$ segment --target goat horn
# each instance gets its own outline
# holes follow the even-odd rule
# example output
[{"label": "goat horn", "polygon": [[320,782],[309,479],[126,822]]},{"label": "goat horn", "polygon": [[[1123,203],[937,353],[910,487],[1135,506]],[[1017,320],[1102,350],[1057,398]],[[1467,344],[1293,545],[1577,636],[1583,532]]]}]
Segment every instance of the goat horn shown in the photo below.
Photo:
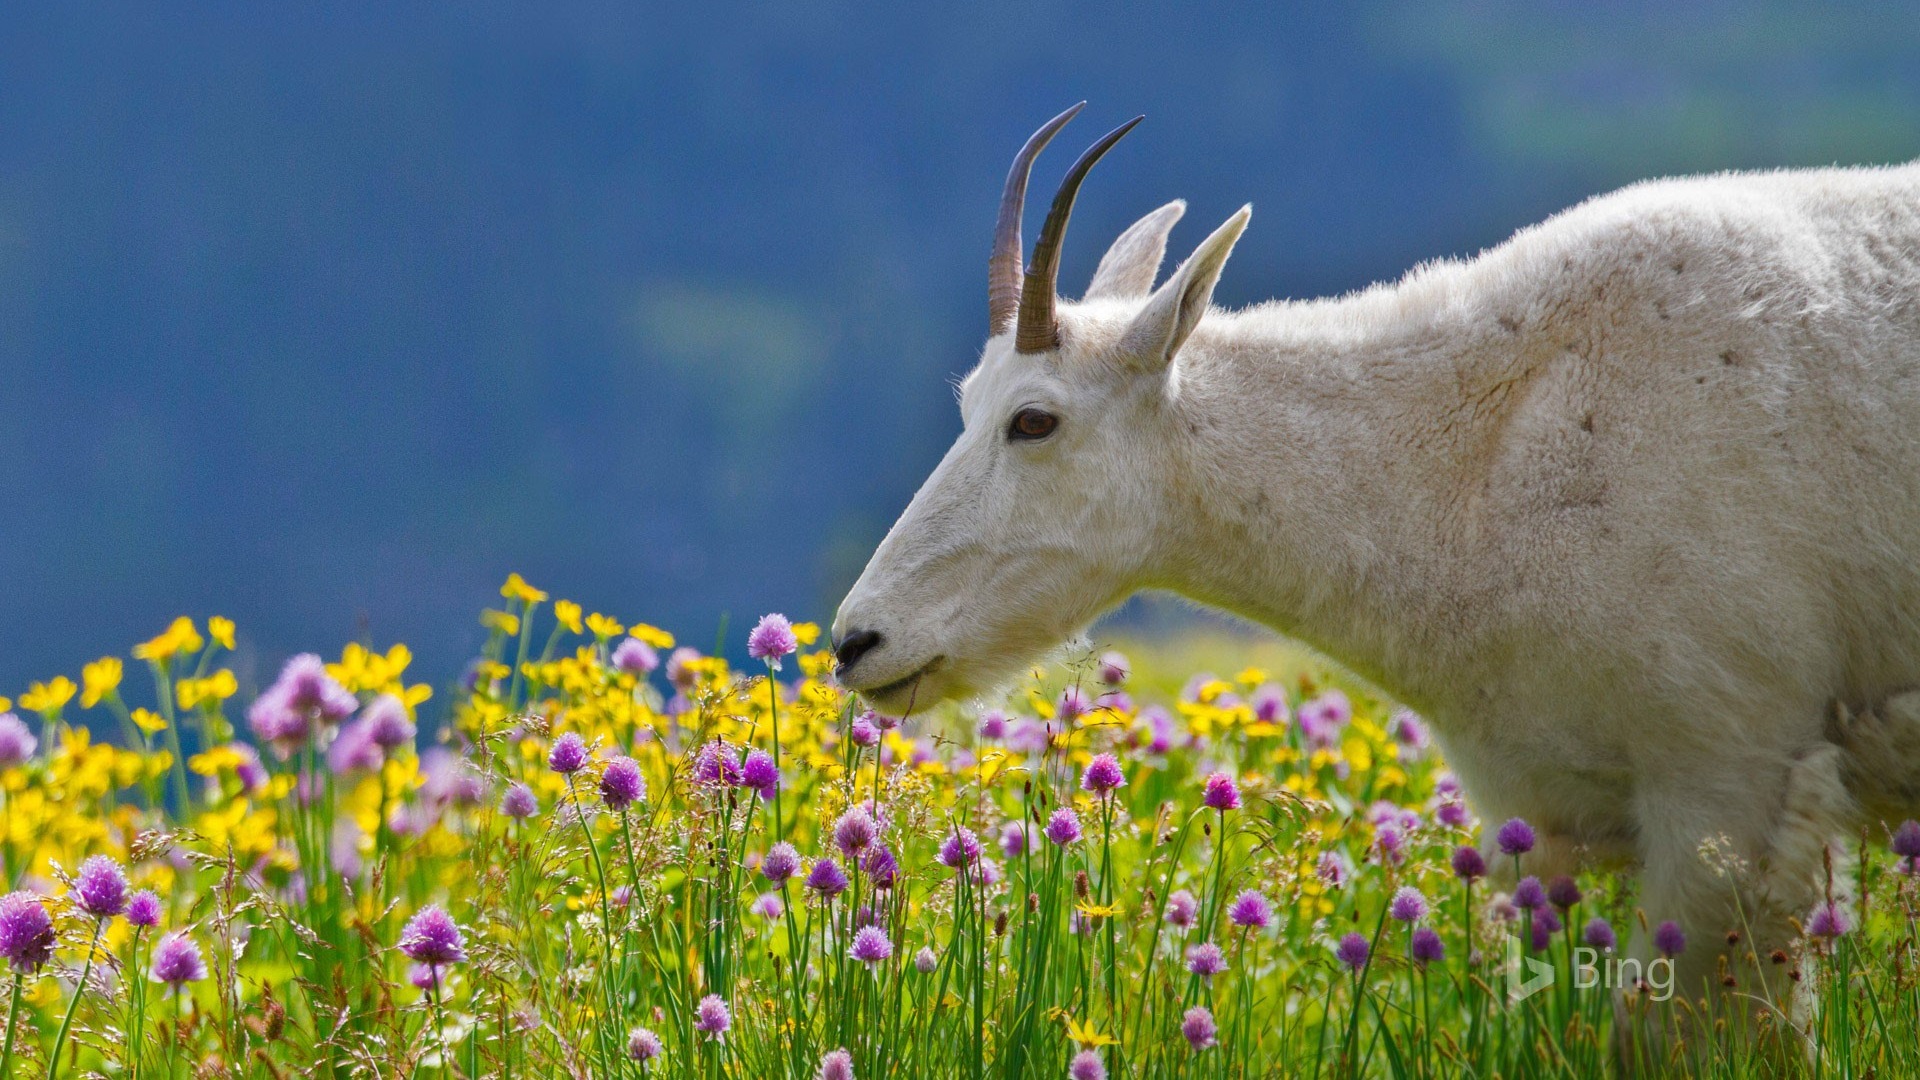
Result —
[{"label": "goat horn", "polygon": [[1015,347],[1021,353],[1045,352],[1059,346],[1059,334],[1055,307],[1060,256],[1064,235],[1081,183],[1094,164],[1116,143],[1142,120],[1142,116],[1130,120],[1106,135],[1087,150],[1068,171],[1051,205],[1022,284],[1018,313]]},{"label": "goat horn", "polygon": [[1050,120],[1031,136],[1016,157],[1005,182],[995,229],[993,250],[989,265],[989,296],[990,334],[998,334],[1009,328],[1016,318],[1021,296],[1023,247],[1021,233],[1025,197],[1032,166],[1039,153],[1062,127],[1084,107],[1087,102],[1081,101]]}]

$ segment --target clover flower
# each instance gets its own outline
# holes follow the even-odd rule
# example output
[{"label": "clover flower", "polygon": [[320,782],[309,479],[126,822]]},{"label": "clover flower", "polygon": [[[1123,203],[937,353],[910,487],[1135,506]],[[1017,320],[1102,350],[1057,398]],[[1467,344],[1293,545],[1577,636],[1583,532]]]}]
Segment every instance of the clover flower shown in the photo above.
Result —
[{"label": "clover flower", "polygon": [[1445,953],[1444,944],[1438,933],[1430,927],[1419,927],[1410,935],[1409,956],[1417,966],[1424,968],[1429,964],[1443,960]]},{"label": "clover flower", "polygon": [[851,1055],[846,1049],[841,1048],[829,1051],[823,1055],[820,1066],[817,1072],[816,1080],[854,1080],[854,1074]]},{"label": "clover flower", "polygon": [[1214,772],[1205,778],[1203,800],[1206,806],[1221,812],[1238,809],[1242,806],[1239,790],[1232,776],[1225,772]]},{"label": "clover flower", "polygon": [[539,806],[537,797],[529,785],[517,782],[508,787],[501,801],[501,812],[510,818],[517,820],[524,820],[538,814]]},{"label": "clover flower", "polygon": [[846,889],[849,883],[848,877],[832,857],[822,857],[813,864],[806,878],[806,888],[813,891],[825,899],[830,899]]},{"label": "clover flower", "polygon": [[551,771],[564,775],[571,775],[585,768],[589,760],[589,752],[583,739],[578,733],[568,732],[560,736],[553,745],[548,756],[548,765]]},{"label": "clover flower", "polygon": [[1583,943],[1589,947],[1606,952],[1612,952],[1617,947],[1617,937],[1612,927],[1604,917],[1595,916],[1586,925],[1582,934]]},{"label": "clover flower", "polygon": [[1075,1054],[1069,1065],[1069,1080],[1107,1080],[1107,1072],[1097,1050],[1085,1049]]},{"label": "clover flower", "polygon": [[1082,772],[1081,785],[1083,789],[1099,798],[1109,797],[1113,791],[1125,785],[1126,779],[1118,760],[1110,752],[1094,756]]},{"label": "clover flower", "polygon": [[1197,916],[1198,905],[1195,897],[1190,891],[1182,889],[1174,892],[1167,899],[1164,918],[1169,924],[1184,930],[1192,926]]},{"label": "clover flower", "polygon": [[864,809],[857,805],[846,810],[836,822],[833,832],[834,842],[847,857],[852,858],[867,848],[876,838],[877,828],[873,820]]},{"label": "clover flower", "polygon": [[790,622],[783,614],[769,614],[762,617],[748,637],[748,653],[753,659],[765,661],[773,670],[780,670],[782,658],[795,652],[798,647],[798,640]]},{"label": "clover flower", "polygon": [[851,958],[870,965],[879,963],[891,957],[894,948],[884,931],[875,926],[867,926],[862,928],[855,934],[848,954]]},{"label": "clover flower", "polygon": [[17,974],[33,974],[51,959],[56,940],[53,924],[41,898],[31,892],[17,891],[0,898],[0,954]]},{"label": "clover flower", "polygon": [[1227,970],[1227,961],[1219,947],[1210,941],[1189,947],[1185,953],[1186,965],[1190,972],[1203,978],[1210,978]]},{"label": "clover flower", "polygon": [[628,674],[643,677],[649,674],[659,666],[659,658],[655,649],[646,642],[634,637],[627,637],[613,650],[610,659],[615,668]]},{"label": "clover flower", "polygon": [[800,869],[800,857],[792,844],[783,841],[773,845],[762,859],[760,868],[762,875],[775,884],[781,884],[788,880]]},{"label": "clover flower", "polygon": [[1196,1006],[1186,1011],[1182,1019],[1181,1032],[1194,1052],[1203,1050],[1217,1044],[1217,1024],[1211,1012],[1203,1006]]},{"label": "clover flower", "polygon": [[1527,822],[1520,818],[1511,818],[1500,827],[1496,835],[1496,842],[1503,853],[1516,858],[1529,852],[1535,847],[1537,837],[1534,830]]},{"label": "clover flower", "polygon": [[650,1030],[642,1027],[636,1027],[630,1032],[627,1044],[627,1054],[629,1059],[643,1064],[660,1056],[663,1051],[663,1045],[658,1036]]},{"label": "clover flower", "polygon": [[1057,846],[1068,846],[1080,840],[1083,834],[1082,825],[1076,812],[1068,808],[1060,808],[1053,812],[1044,830],[1046,837]]},{"label": "clover flower", "polygon": [[419,910],[405,926],[399,941],[399,949],[412,960],[435,967],[462,962],[466,959],[462,930],[447,912],[437,905],[429,904]]},{"label": "clover flower", "polygon": [[1251,888],[1241,892],[1227,909],[1228,920],[1234,924],[1250,930],[1264,930],[1272,924],[1273,906],[1263,894]]},{"label": "clover flower", "polygon": [[37,740],[25,723],[13,712],[0,712],[0,768],[19,764],[31,758],[38,747]]},{"label": "clover flower", "polygon": [[645,798],[646,786],[638,765],[632,758],[623,756],[614,759],[604,768],[599,784],[599,790],[603,801],[608,808],[616,812],[622,811],[635,802]]},{"label": "clover flower", "polygon": [[122,914],[128,907],[128,883],[120,864],[109,856],[94,855],[83,862],[75,879],[70,895],[82,911],[98,919],[107,919]]},{"label": "clover flower", "polygon": [[1396,891],[1391,900],[1389,907],[1389,915],[1397,921],[1407,923],[1418,921],[1427,914],[1428,904],[1423,894],[1411,886],[1403,886]]},{"label": "clover flower", "polygon": [[207,977],[208,971],[197,944],[183,933],[175,932],[162,937],[155,947],[150,962],[151,978],[176,988],[188,982],[202,980]]},{"label": "clover flower", "polygon": [[163,905],[158,895],[153,890],[141,890],[133,895],[129,900],[126,917],[130,925],[139,928],[150,928],[158,925],[162,917]]},{"label": "clover flower", "polygon": [[1349,932],[1340,938],[1335,949],[1336,959],[1356,974],[1366,965],[1370,954],[1370,944],[1366,937],[1356,932]]},{"label": "clover flower", "polygon": [[1461,880],[1469,883],[1487,874],[1487,866],[1483,857],[1477,848],[1470,845],[1462,845],[1453,852],[1450,862],[1454,874]]},{"label": "clover flower", "polygon": [[978,860],[981,852],[981,846],[976,834],[963,826],[956,826],[939,849],[938,858],[941,864],[955,870],[963,869]]},{"label": "clover flower", "polygon": [[715,994],[708,994],[700,1000],[696,1008],[695,1029],[705,1034],[713,1041],[720,1041],[731,1025],[730,1011],[725,1000]]},{"label": "clover flower", "polygon": [[761,799],[772,800],[779,787],[779,771],[771,755],[764,750],[756,749],[750,752],[740,768],[740,785],[755,790]]}]

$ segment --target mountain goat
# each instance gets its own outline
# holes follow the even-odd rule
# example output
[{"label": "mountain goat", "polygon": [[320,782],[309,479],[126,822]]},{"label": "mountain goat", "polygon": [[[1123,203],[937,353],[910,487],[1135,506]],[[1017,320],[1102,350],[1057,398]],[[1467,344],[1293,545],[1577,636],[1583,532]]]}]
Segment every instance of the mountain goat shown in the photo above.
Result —
[{"label": "mountain goat", "polygon": [[[1033,135],[1007,177],[990,268],[990,338],[961,392],[962,433],[890,531],[840,608],[834,630],[839,679],[884,709],[989,691],[1137,590],[1163,589],[1254,619],[1326,652],[1421,712],[1483,818],[1525,817],[1552,840],[1534,854],[1617,853],[1639,864],[1644,913],[1695,932],[1678,975],[1696,990],[1715,970],[1714,942],[1738,925],[1761,951],[1786,943],[1828,886],[1823,864],[1864,812],[1905,813],[1920,797],[1920,697],[1900,697],[1920,685],[1920,166],[1746,173],[1642,183],[1579,205],[1468,261],[1443,261],[1343,298],[1213,310],[1209,298],[1251,209],[1232,214],[1158,289],[1152,286],[1181,202],[1151,212],[1114,241],[1080,302],[1056,297],[1060,245],[1081,180],[1131,123],[1098,142],[1068,171],[1023,274],[1019,223],[1032,160],[1078,105]],[[1749,870],[1731,885],[1701,858],[1702,843],[1722,842]]]}]

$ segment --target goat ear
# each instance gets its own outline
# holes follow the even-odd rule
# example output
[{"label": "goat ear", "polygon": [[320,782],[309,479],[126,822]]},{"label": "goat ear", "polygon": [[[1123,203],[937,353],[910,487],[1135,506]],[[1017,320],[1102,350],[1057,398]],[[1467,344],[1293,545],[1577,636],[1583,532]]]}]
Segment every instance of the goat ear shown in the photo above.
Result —
[{"label": "goat ear", "polygon": [[1125,354],[1156,371],[1168,366],[1208,309],[1211,295],[1234,245],[1248,224],[1252,206],[1246,205],[1214,231],[1151,297],[1126,331],[1122,341]]},{"label": "goat ear", "polygon": [[1186,207],[1184,200],[1175,200],[1147,214],[1128,228],[1115,240],[1101,260],[1084,298],[1088,300],[1112,298],[1135,298],[1147,296],[1152,290],[1155,277],[1164,256],[1170,231],[1183,215]]}]

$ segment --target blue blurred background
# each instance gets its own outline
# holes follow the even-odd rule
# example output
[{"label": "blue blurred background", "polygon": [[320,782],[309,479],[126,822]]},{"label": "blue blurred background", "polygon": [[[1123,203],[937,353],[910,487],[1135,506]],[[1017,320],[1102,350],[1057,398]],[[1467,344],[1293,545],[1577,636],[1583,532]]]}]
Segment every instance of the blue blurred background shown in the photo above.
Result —
[{"label": "blue blurred background", "polygon": [[1177,255],[1245,200],[1257,214],[1215,299],[1228,305],[1349,290],[1439,256],[1469,254],[1578,199],[1647,175],[1723,168],[1901,161],[1920,154],[1920,9],[1868,3],[1195,3],[1102,9],[1052,2],[503,5],[30,3],[0,9],[0,694],[152,635],[176,612],[229,614],[241,623],[243,683],[258,683],[288,651],[407,640],[427,678],[449,678],[482,637],[474,616],[509,570],[613,614],[658,622],[705,646],[726,612],[738,634],[766,609],[823,618],[958,427],[948,378],[968,369],[984,333],[984,270],[994,203],[1011,154],[1034,126],[1075,99],[1093,103],[1036,174],[1043,199],[1077,148],[1136,111],[1150,118],[1092,177],[1076,215],[1062,285],[1077,292],[1107,241],[1137,215],[1176,195],[1191,200]]}]

